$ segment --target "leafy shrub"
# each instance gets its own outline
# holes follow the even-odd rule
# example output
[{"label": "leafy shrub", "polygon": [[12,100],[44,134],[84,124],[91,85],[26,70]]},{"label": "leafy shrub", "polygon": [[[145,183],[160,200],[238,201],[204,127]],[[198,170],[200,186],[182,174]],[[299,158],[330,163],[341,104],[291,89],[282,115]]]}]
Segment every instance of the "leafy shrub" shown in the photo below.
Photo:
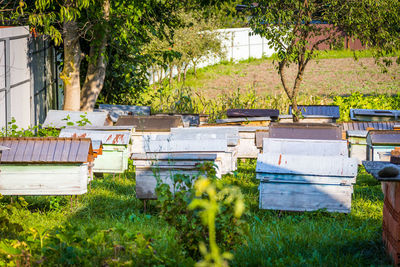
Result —
[{"label": "leafy shrub", "polygon": [[[172,193],[168,184],[163,183],[156,174],[157,182],[156,192],[157,196],[157,205],[160,210],[159,216],[169,223],[169,224],[177,229],[178,237],[179,241],[192,258],[198,258],[200,254],[198,242],[208,243],[209,241],[207,226],[202,223],[203,211],[189,208],[189,204],[195,200],[200,201],[208,198],[207,193],[201,194],[197,194],[193,185],[195,180],[207,174],[209,181],[216,191],[218,196],[218,201],[217,214],[215,222],[216,242],[223,250],[229,250],[233,247],[235,243],[241,242],[243,236],[248,229],[247,223],[236,216],[236,201],[243,199],[239,189],[232,187],[225,187],[216,179],[213,164],[207,163],[201,166],[201,171],[198,176],[191,177],[183,174],[177,174],[172,177],[172,184],[175,193]],[[236,195],[231,195],[226,192],[236,191]]]}]

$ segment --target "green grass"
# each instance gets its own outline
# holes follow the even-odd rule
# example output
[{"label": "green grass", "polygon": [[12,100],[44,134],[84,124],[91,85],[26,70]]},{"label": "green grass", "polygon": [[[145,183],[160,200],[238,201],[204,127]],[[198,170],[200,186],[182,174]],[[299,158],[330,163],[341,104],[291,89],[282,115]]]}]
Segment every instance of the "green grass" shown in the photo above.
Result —
[{"label": "green grass", "polygon": [[[244,194],[247,208],[245,217],[250,227],[249,232],[240,244],[236,245],[233,251],[235,257],[230,265],[237,266],[374,266],[391,265],[390,260],[385,254],[381,238],[383,196],[380,185],[364,171],[360,171],[354,190],[351,214],[327,213],[322,211],[312,212],[283,212],[262,210],[258,210],[258,182],[255,178],[255,159],[240,163],[236,175],[228,175],[222,178],[225,184],[233,184],[239,186]],[[175,229],[159,218],[157,210],[153,204],[149,203],[147,212],[143,214],[143,203],[135,198],[135,178],[105,176],[105,178],[93,180],[90,192],[78,198],[71,210],[69,197],[26,197],[29,206],[22,208],[14,208],[10,219],[23,225],[24,232],[29,232],[31,227],[41,232],[46,230],[51,232],[60,227],[76,227],[79,236],[85,236],[89,227],[93,227],[98,231],[118,231],[118,227],[123,227],[125,231],[150,237],[157,255],[165,265],[173,266],[182,265],[192,265],[193,261],[187,258],[185,253],[175,239]],[[10,203],[10,197],[4,197],[0,202],[0,207]],[[119,239],[113,239],[104,245],[112,247]],[[99,254],[95,265],[104,263]],[[131,263],[127,265],[146,265],[146,264]],[[127,250],[127,255],[134,253]],[[22,232],[20,238],[24,238]]]}]

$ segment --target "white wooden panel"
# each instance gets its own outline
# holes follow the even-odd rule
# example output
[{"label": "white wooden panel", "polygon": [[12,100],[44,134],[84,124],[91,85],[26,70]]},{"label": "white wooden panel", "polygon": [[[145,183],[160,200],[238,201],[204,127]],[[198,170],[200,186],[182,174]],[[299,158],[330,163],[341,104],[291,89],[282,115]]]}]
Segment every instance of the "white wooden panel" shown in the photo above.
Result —
[{"label": "white wooden panel", "polygon": [[356,183],[356,177],[352,177],[330,176],[309,176],[305,175],[275,174],[261,173],[257,173],[256,178],[262,181],[284,182],[289,183],[298,183],[319,184],[323,184],[350,185]]},{"label": "white wooden panel", "polygon": [[[10,57],[11,79],[11,85],[22,82],[26,80],[30,79],[30,72],[28,60],[28,42],[27,38],[20,38],[18,39],[10,40]],[[28,96],[30,95],[30,91],[28,91]],[[28,30],[25,34],[29,34]],[[28,82],[28,88],[30,83]]]},{"label": "white wooden panel", "polygon": [[239,136],[230,136],[224,133],[172,133],[169,135],[145,135],[144,138],[150,142],[154,140],[159,141],[165,141],[186,140],[207,141],[210,139],[226,139],[227,141],[227,145],[230,146],[236,146],[239,142]]},{"label": "white wooden panel", "polygon": [[0,194],[7,195],[77,195],[86,193],[89,173],[87,164],[83,164],[79,166],[75,165],[7,165],[1,164],[0,181]]},{"label": "white wooden panel", "polygon": [[[4,92],[0,92],[0,129],[1,129],[6,126],[6,110],[5,105],[6,107],[5,98],[5,92],[3,91]],[[1,65],[0,68],[1,70]]]},{"label": "white wooden panel", "polygon": [[334,157],[308,156],[286,155],[275,153],[271,153],[267,154],[259,154],[257,161],[256,172],[272,173],[279,174],[296,174],[309,175],[332,176],[344,176],[353,177],[357,175],[357,169],[358,167],[356,159],[339,156]]},{"label": "white wooden panel", "polygon": [[183,133],[198,134],[196,133],[203,134],[225,134],[233,136],[238,136],[239,128],[240,127],[232,127],[228,126],[224,127],[222,126],[218,126],[220,127],[204,127],[184,128],[171,128],[171,133]]},{"label": "white wooden panel", "polygon": [[329,185],[301,184],[286,183],[262,182],[259,187],[260,192],[259,199],[259,203],[260,209],[284,210],[291,211],[312,211],[321,209],[325,209],[329,212],[336,212],[349,213],[351,210],[351,198],[353,190],[353,186]]},{"label": "white wooden panel", "polygon": [[84,119],[80,116],[85,116],[90,122],[89,126],[102,126],[106,125],[107,112],[87,112],[75,111],[53,110],[49,110],[45,122],[43,123],[43,127],[52,127],[59,128],[68,126],[67,124],[67,120],[63,120],[69,116],[70,118],[69,122],[73,122],[75,125],[77,121]]},{"label": "white wooden panel", "polygon": [[350,157],[353,158],[357,159],[358,163],[359,164],[363,163],[361,162],[367,160],[367,146],[365,145],[351,144],[350,147]]},{"label": "white wooden panel", "polygon": [[263,138],[263,153],[277,153],[298,155],[321,156],[343,156],[347,157],[348,155],[347,141],[343,140],[316,140],[294,139]]},{"label": "white wooden panel", "polygon": [[240,158],[257,158],[258,154],[260,153],[259,149],[255,146],[255,139],[241,139],[238,148],[238,152],[237,157]]},{"label": "white wooden panel", "polygon": [[182,140],[160,141],[154,140],[147,142],[145,138],[144,148],[146,152],[215,152],[219,151],[222,152],[227,151],[227,140],[217,139],[207,140],[207,142],[200,142],[202,141],[195,142],[192,140]]}]

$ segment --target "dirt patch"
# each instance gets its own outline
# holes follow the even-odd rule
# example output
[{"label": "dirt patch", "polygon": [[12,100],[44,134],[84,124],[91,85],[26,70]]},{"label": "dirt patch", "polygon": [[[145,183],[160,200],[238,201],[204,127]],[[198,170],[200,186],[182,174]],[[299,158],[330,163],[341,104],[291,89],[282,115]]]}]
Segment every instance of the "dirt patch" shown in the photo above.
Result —
[{"label": "dirt patch", "polygon": [[[362,58],[357,61],[351,58],[342,58],[340,59],[323,59],[311,61],[307,67],[301,87],[302,92],[314,95],[346,95],[356,91],[366,94],[377,93],[386,93],[393,94],[400,93],[400,66],[395,63],[389,68],[387,73],[383,73],[380,67],[376,65],[373,58]],[[279,94],[283,93],[283,89],[281,85],[281,81],[276,69],[271,60],[266,60],[260,64],[242,63],[234,67],[234,71],[227,75],[219,75],[214,79],[205,80],[201,87],[195,88],[209,97],[214,97],[223,92],[229,92],[240,88],[241,90],[252,89],[256,90],[260,94]],[[286,72],[292,84],[297,73],[296,66],[291,66]]]}]

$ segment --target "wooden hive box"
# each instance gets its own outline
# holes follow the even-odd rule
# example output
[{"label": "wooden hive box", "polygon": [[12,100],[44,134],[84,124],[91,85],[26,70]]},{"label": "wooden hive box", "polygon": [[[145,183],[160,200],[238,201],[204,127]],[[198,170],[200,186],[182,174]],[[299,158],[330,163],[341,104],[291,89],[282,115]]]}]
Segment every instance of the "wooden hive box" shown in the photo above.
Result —
[{"label": "wooden hive box", "polygon": [[146,153],[143,149],[144,145],[142,135],[159,135],[163,134],[168,135],[172,128],[179,128],[183,127],[183,122],[181,116],[168,116],[170,115],[163,116],[120,116],[115,126],[131,126],[135,128],[132,139],[133,139],[132,153]]},{"label": "wooden hive box", "polygon": [[328,123],[271,123],[269,130],[269,137],[272,138],[297,139],[302,139],[325,140],[342,140],[342,132],[340,126],[336,124]]},{"label": "wooden hive box", "polygon": [[351,120],[358,121],[399,121],[400,119],[400,110],[386,110],[366,109],[350,109],[350,116]]},{"label": "wooden hive box", "polygon": [[[234,117],[236,118],[218,119],[217,118],[216,123],[220,126],[264,126],[264,127],[269,125],[271,121],[271,117]],[[209,124],[205,124],[204,126],[210,126]]]},{"label": "wooden hive box", "polygon": [[11,148],[1,153],[0,164],[0,194],[7,195],[79,195],[87,192],[87,185],[90,179],[91,173],[91,168],[94,158],[92,149],[91,140],[87,138],[38,138],[40,137],[18,138],[11,137],[9,138],[0,138],[0,145]]},{"label": "wooden hive box", "polygon": [[184,128],[185,127],[198,127],[200,124],[200,116],[199,114],[195,114],[183,113],[182,114],[176,113],[161,113],[159,114],[154,114],[154,116],[180,116],[182,120]]},{"label": "wooden hive box", "polygon": [[356,160],[347,157],[347,142],[342,140],[285,139],[269,138],[263,139],[263,154],[258,155],[256,171],[256,178],[260,180],[260,200],[259,204],[261,209],[272,209],[294,211],[309,211],[321,209],[325,209],[330,212],[350,212],[351,206],[351,198],[353,190],[352,184],[355,183],[355,178],[357,174],[357,164]]},{"label": "wooden hive box", "polygon": [[[95,126],[101,126],[110,125],[111,121],[108,118],[108,113],[104,111],[94,112],[73,111],[55,110],[49,110],[46,118],[43,124],[43,127],[51,127],[59,129],[65,127],[72,125],[68,125],[68,122],[72,122],[76,126],[80,126],[76,122],[81,120],[85,118],[90,122],[86,125]],[[67,120],[68,116],[70,118]]]},{"label": "wooden hive box", "polygon": [[121,115],[140,115],[149,116],[150,114],[151,108],[148,106],[144,106],[124,105],[116,105],[104,104],[100,104],[99,106],[99,110],[103,110],[108,112],[112,121],[115,123]]},{"label": "wooden hive box", "polygon": [[[334,105],[299,105],[298,108],[301,113],[301,117],[299,122],[318,123],[334,123],[340,118],[340,114],[339,107]],[[289,110],[289,115],[283,115],[279,116],[279,121],[284,123],[287,122],[293,122],[292,108],[290,105]]]},{"label": "wooden hive box", "polygon": [[368,132],[367,139],[367,160],[374,161],[390,161],[390,155],[392,150],[396,147],[400,146],[400,131],[392,130],[385,130],[381,131],[377,130],[373,130]]},{"label": "wooden hive box", "polygon": [[366,139],[368,132],[369,131],[357,130],[350,130],[346,132],[346,137],[348,141],[349,145],[349,150],[350,156],[351,158],[355,158],[358,160],[358,164],[361,164],[361,162],[366,160],[367,158],[367,143]]},{"label": "wooden hive box", "polygon": [[157,198],[155,190],[157,185],[157,180],[170,185],[171,192],[175,192],[177,189],[173,187],[173,179],[175,175],[185,175],[193,179],[205,173],[201,169],[201,164],[208,162],[215,162],[217,158],[217,154],[206,154],[184,153],[147,153],[145,154],[132,154],[133,163],[136,170],[136,197],[139,199],[155,199]]},{"label": "wooden hive box", "polygon": [[219,178],[221,174],[226,174],[236,170],[237,164],[237,158],[236,151],[229,148],[227,138],[219,139],[207,137],[206,140],[203,136],[198,137],[194,136],[188,139],[175,138],[173,135],[143,135],[144,149],[146,154],[157,153],[163,153],[168,154],[172,153],[177,154],[181,153],[182,154],[192,153],[197,154],[217,154],[218,170]]},{"label": "wooden hive box", "polygon": [[60,137],[86,138],[90,138],[92,142],[99,141],[102,143],[102,154],[95,158],[93,170],[96,173],[122,173],[128,169],[128,160],[131,153],[132,134],[134,130],[133,127],[120,126],[120,127],[109,126],[107,127],[103,127],[95,128],[97,127],[79,128],[65,128],[61,130]]},{"label": "wooden hive box", "polygon": [[269,117],[273,119],[274,120],[278,119],[279,114],[279,110],[277,109],[229,109],[228,108],[227,113],[228,118],[238,118],[257,117]]}]

